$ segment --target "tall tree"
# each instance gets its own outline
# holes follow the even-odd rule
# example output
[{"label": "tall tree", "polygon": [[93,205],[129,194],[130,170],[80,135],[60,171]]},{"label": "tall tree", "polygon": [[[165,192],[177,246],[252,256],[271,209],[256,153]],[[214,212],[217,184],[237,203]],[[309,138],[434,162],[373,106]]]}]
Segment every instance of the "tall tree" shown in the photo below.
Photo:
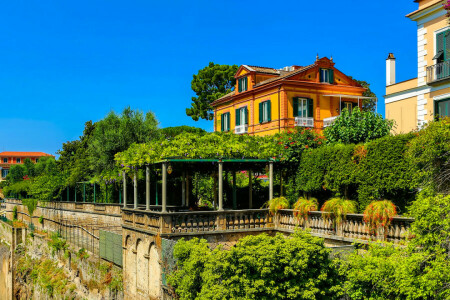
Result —
[{"label": "tall tree", "polygon": [[229,93],[233,90],[235,84],[235,80],[234,76],[238,68],[238,65],[221,65],[210,62],[208,66],[198,71],[198,74],[194,75],[191,84],[192,90],[196,93],[197,97],[192,97],[192,101],[191,108],[186,108],[186,114],[196,121],[200,119],[212,120],[214,116],[210,104],[217,99]]},{"label": "tall tree", "polygon": [[102,171],[113,170],[115,165],[114,160],[114,155],[119,152],[124,151],[133,143],[145,143],[159,137],[158,122],[154,114],[150,111],[145,114],[138,110],[133,110],[128,107],[119,115],[112,111],[103,119],[95,123],[95,127],[88,147],[89,159],[89,164],[92,171],[96,174],[100,174]]}]

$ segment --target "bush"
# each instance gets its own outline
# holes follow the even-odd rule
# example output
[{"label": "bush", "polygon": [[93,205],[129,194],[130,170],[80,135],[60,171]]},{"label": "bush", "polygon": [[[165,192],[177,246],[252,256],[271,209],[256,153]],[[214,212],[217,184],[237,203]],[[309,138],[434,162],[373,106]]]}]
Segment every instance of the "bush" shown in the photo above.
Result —
[{"label": "bush", "polygon": [[368,224],[369,230],[372,234],[376,233],[377,229],[381,227],[386,229],[390,224],[393,218],[393,217],[397,215],[397,211],[395,205],[391,201],[387,200],[382,200],[378,201],[374,201],[368,205],[364,211],[364,216],[363,218],[364,222]]},{"label": "bush", "polygon": [[325,299],[331,299],[335,297],[333,289],[336,283],[336,274],[332,268],[328,249],[323,245],[323,240],[302,231],[298,231],[289,238],[279,234],[273,237],[263,234],[255,236],[248,236],[242,239],[231,250],[223,250],[218,248],[211,250],[208,246],[206,240],[193,239],[188,241],[181,240],[175,245],[174,255],[177,260],[177,269],[168,277],[168,283],[173,286],[180,299]]},{"label": "bush", "polygon": [[19,219],[17,218],[18,216],[18,210],[17,206],[14,206],[13,209],[13,221]]},{"label": "bush", "polygon": [[43,216],[41,215],[38,220],[40,224],[43,224],[44,220]]},{"label": "bush", "polygon": [[321,209],[322,212],[325,212],[324,217],[327,218],[331,218],[336,224],[340,224],[346,219],[346,215],[350,213],[357,213],[357,205],[356,201],[346,200],[342,198],[336,197],[332,198],[325,202]]},{"label": "bush", "polygon": [[269,212],[273,215],[275,215],[279,209],[288,209],[290,206],[290,204],[288,200],[284,197],[277,197],[279,198],[274,198],[266,202],[267,203],[263,206],[269,208]]}]

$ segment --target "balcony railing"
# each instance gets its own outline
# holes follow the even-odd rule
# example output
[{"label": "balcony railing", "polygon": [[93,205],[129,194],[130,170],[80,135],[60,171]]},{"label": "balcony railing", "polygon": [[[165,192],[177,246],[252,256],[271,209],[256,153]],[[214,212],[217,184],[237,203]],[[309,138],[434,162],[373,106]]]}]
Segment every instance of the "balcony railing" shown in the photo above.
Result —
[{"label": "balcony railing", "polygon": [[335,117],[325,118],[323,121],[323,126],[324,128],[332,125],[334,122],[339,116],[333,116]]},{"label": "balcony railing", "polygon": [[295,126],[308,127],[314,127],[314,118],[310,117],[295,117]]},{"label": "balcony railing", "polygon": [[427,83],[430,84],[448,79],[450,78],[450,60],[445,62],[440,63],[427,67]]},{"label": "balcony railing", "polygon": [[248,125],[238,125],[240,126],[236,126],[235,129],[235,133],[238,134],[243,134],[248,132]]}]

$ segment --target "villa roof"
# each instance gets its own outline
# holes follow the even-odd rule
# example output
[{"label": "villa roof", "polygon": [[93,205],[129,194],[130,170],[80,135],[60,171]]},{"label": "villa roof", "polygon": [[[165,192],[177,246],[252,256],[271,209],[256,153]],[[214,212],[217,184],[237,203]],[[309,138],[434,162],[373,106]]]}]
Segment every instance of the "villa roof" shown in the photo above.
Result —
[{"label": "villa roof", "polygon": [[43,152],[28,152],[10,151],[3,151],[5,152],[0,152],[0,156],[12,156],[31,157],[37,157],[50,156],[54,156]]}]

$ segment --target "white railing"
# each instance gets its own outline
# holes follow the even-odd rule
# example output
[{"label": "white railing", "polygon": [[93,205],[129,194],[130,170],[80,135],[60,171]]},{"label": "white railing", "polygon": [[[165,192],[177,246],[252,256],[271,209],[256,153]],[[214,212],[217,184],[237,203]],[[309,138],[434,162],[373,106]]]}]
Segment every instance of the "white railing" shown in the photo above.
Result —
[{"label": "white railing", "polygon": [[333,122],[340,116],[333,116],[335,117],[325,118],[323,121],[323,127],[327,127],[333,124]]},{"label": "white railing", "polygon": [[243,134],[248,132],[248,125],[238,125],[240,126],[236,126],[235,129],[235,133],[238,134]]},{"label": "white railing", "polygon": [[311,117],[295,117],[295,126],[310,127],[314,127],[314,119]]}]

